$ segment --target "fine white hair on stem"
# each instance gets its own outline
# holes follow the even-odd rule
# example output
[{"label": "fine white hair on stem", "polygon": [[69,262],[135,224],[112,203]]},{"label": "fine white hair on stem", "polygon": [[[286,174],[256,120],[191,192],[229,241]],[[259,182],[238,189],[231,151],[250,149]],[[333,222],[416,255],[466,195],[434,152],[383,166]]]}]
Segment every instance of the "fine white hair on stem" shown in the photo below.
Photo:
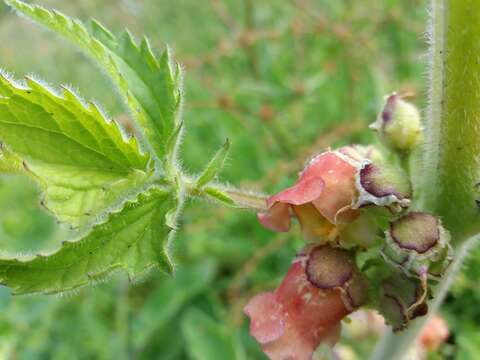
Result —
[{"label": "fine white hair on stem", "polygon": [[428,61],[428,78],[429,82],[428,93],[428,102],[424,125],[425,137],[425,141],[420,162],[422,177],[420,187],[422,194],[420,206],[424,208],[432,206],[431,202],[434,198],[431,193],[436,187],[437,176],[440,153],[440,142],[441,122],[443,105],[444,85],[445,27],[445,7],[444,0],[432,0],[429,11],[429,21],[426,35],[427,43],[429,44]]}]

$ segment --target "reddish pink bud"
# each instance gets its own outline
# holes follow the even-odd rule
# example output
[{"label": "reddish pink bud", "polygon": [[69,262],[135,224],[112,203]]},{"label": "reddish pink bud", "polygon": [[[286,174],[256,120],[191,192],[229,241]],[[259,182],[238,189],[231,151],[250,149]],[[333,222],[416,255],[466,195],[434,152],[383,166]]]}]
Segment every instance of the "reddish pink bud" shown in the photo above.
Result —
[{"label": "reddish pink bud", "polygon": [[[356,307],[365,302],[366,290],[365,282],[347,251],[326,246],[310,246],[301,252],[276,291],[260,294],[251,299],[244,310],[246,314],[250,319],[250,332],[261,345],[264,352],[273,360],[309,360],[317,347],[323,342],[333,345],[337,341],[340,334],[340,321]],[[309,278],[315,278],[314,282]],[[320,288],[317,283],[321,284]]]}]

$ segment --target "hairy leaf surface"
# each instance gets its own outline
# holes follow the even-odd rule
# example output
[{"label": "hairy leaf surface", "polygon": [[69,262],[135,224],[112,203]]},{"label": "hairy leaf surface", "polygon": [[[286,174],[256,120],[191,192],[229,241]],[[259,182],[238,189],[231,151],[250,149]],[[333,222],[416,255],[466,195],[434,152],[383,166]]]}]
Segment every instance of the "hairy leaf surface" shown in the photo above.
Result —
[{"label": "hairy leaf surface", "polygon": [[230,144],[228,138],[222,147],[221,147],[207,165],[197,180],[197,186],[202,187],[210,182],[215,179],[219,172],[223,166],[229,150]]},{"label": "hairy leaf surface", "polygon": [[107,120],[95,104],[86,105],[70,90],[64,89],[62,96],[53,93],[38,82],[28,78],[25,84],[17,84],[0,74],[0,141],[24,160],[25,167],[40,183],[44,191],[44,204],[60,221],[64,221],[76,226],[82,225],[107,209],[117,204],[133,189],[142,185],[147,179],[150,171],[148,167],[148,156],[141,153],[135,139],[131,138],[127,140],[114,122]]},{"label": "hairy leaf surface", "polygon": [[110,32],[97,22],[93,20],[88,28],[78,20],[70,18],[56,11],[49,11],[39,6],[33,6],[17,0],[6,0],[9,5],[34,21],[61,35],[78,46],[97,61],[101,67],[105,70],[119,90],[120,94],[128,105],[134,117],[140,124],[143,132],[150,145],[168,172],[174,163],[175,150],[179,133],[178,129],[181,125],[178,114],[181,98],[181,74],[178,65],[173,70],[168,49],[164,51],[161,57],[157,57],[151,49],[147,39],[143,38],[138,45],[127,31],[117,38]]},{"label": "hairy leaf surface", "polygon": [[38,255],[29,259],[0,259],[0,281],[18,294],[33,293],[55,293],[67,291],[104,279],[108,274],[117,269],[124,269],[131,278],[143,273],[150,267],[158,266],[165,271],[172,272],[173,268],[168,252],[168,246],[169,240],[173,234],[173,217],[178,207],[178,200],[175,194],[158,188],[152,188],[132,201],[126,202],[121,210],[111,214],[105,222],[94,226],[89,233],[79,240],[70,242],[64,242],[60,250],[50,255]]}]

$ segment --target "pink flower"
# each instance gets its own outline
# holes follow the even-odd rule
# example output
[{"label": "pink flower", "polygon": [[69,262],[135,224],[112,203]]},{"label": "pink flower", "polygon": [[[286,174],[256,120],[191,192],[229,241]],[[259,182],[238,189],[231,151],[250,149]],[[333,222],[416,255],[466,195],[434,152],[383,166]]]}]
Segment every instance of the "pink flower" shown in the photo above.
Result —
[{"label": "pink flower", "polygon": [[351,209],[358,195],[355,183],[355,177],[357,173],[357,161],[350,157],[338,151],[327,151],[313,158],[301,174],[295,185],[269,198],[267,202],[268,212],[258,214],[259,221],[266,227],[272,230],[284,232],[289,230],[291,224],[290,217],[291,209],[299,219],[303,230],[307,238],[318,236],[323,237],[328,236],[335,231],[334,224],[351,222],[359,216],[359,210]]},{"label": "pink flower", "polygon": [[356,268],[350,255],[347,251],[327,246],[310,246],[295,260],[281,284],[277,290],[260,294],[251,299],[244,309],[246,315],[250,317],[250,333],[261,345],[264,352],[273,360],[309,360],[317,347],[323,342],[332,345],[338,340],[340,333],[340,320],[365,301],[366,287],[365,281]]},{"label": "pink flower", "polygon": [[419,342],[423,349],[428,352],[437,350],[443,342],[447,339],[449,335],[449,331],[446,323],[443,318],[438,315],[436,315],[430,319],[422,330],[419,337]]},{"label": "pink flower", "polygon": [[[291,225],[291,215],[296,216],[300,223],[304,238],[309,241],[325,243],[340,239],[342,242],[342,233],[347,233],[351,224],[361,216],[367,206],[375,205],[385,207],[394,212],[399,210],[408,205],[411,192],[410,184],[401,171],[386,164],[381,154],[373,146],[366,147],[354,145],[331,151],[327,151],[314,157],[301,173],[297,182],[292,186],[267,199],[267,211],[258,214],[259,221],[267,228],[276,231],[285,232],[289,230]],[[360,242],[366,244],[371,243],[377,231],[375,226],[370,226],[372,221],[365,219],[356,228],[362,227],[363,237]]]}]

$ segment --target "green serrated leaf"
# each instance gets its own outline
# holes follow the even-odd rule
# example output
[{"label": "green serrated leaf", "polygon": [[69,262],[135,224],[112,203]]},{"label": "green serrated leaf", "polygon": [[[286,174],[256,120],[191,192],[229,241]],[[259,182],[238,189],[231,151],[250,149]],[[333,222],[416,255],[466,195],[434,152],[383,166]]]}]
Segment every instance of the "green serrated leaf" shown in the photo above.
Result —
[{"label": "green serrated leaf", "polygon": [[[101,36],[104,32],[99,33],[100,41],[110,52],[114,63],[127,82],[129,91],[136,100],[142,113],[139,119],[144,129],[145,134],[153,149],[160,159],[169,155],[168,146],[171,138],[177,128],[178,123],[177,114],[180,102],[180,86],[176,76],[171,67],[171,60],[168,48],[163,52],[161,57],[157,59],[150,47],[148,40],[144,37],[139,46],[135,41],[130,33],[126,31],[117,39],[107,38]],[[91,34],[96,38],[101,28],[98,22],[92,21]]]},{"label": "green serrated leaf", "polygon": [[[177,65],[172,69],[170,54],[167,48],[159,59],[153,52],[147,39],[143,38],[139,45],[134,41],[130,33],[125,32],[118,38],[96,21],[92,20],[88,29],[78,20],[70,18],[56,11],[49,11],[39,6],[32,6],[18,0],[6,0],[7,4],[32,20],[59,34],[78,46],[97,61],[118,88],[120,94],[129,107],[154,152],[161,161],[166,172],[171,172],[171,168],[175,166],[175,159],[168,155],[172,151],[168,145],[178,126],[179,122],[178,112],[181,101],[181,82],[180,69]],[[175,145],[180,137],[176,133]]]},{"label": "green serrated leaf", "polygon": [[56,252],[50,255],[38,255],[29,259],[0,259],[0,282],[12,289],[16,294],[35,293],[58,293],[72,290],[82,286],[100,281],[107,277],[113,271],[119,269],[125,270],[129,277],[133,278],[143,273],[149,268],[157,266],[169,273],[173,272],[173,266],[168,250],[169,242],[175,231],[166,224],[166,214],[179,206],[176,194],[157,188],[152,188],[146,192],[138,196],[136,200],[125,203],[122,209],[109,215],[105,222],[95,225],[88,234],[76,241],[64,242],[61,248]]},{"label": "green serrated leaf", "polygon": [[224,144],[217,152],[207,165],[203,172],[198,178],[196,183],[197,187],[203,187],[214,179],[223,166],[229,150],[230,144],[228,138]]},{"label": "green serrated leaf", "polygon": [[23,159],[26,170],[38,180],[44,191],[44,205],[60,220],[76,226],[83,225],[107,209],[119,203],[127,194],[145,183],[150,175],[149,157],[141,153],[135,139],[131,138],[127,140],[116,123],[107,120],[95,104],[85,105],[71,90],[64,88],[62,96],[55,94],[35,80],[27,78],[26,84],[17,84],[0,74],[0,140],[11,150]]}]

